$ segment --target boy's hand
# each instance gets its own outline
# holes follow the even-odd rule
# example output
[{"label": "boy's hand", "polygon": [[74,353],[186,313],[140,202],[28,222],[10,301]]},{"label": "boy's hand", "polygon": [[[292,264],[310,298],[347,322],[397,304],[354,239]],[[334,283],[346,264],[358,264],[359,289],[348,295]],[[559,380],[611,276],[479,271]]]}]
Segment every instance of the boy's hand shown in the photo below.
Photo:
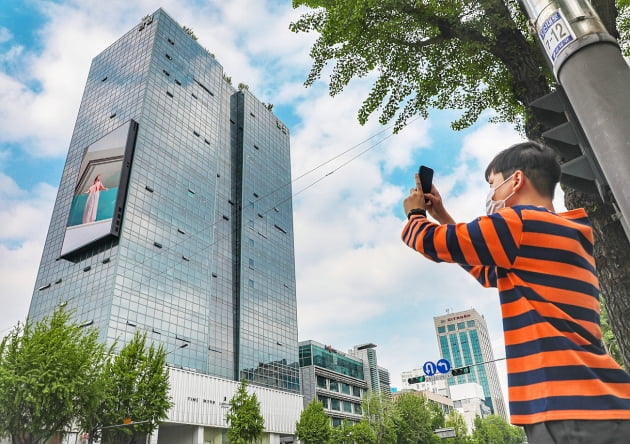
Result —
[{"label": "boy's hand", "polygon": [[405,215],[409,213],[410,210],[415,209],[426,209],[425,196],[422,191],[419,175],[416,172],[415,176],[416,188],[410,189],[410,193],[408,197],[404,200],[403,204]]},{"label": "boy's hand", "polygon": [[429,214],[437,221],[441,224],[454,224],[455,222],[448,212],[444,206],[442,198],[434,184],[432,187],[431,193],[424,194],[424,198],[426,199],[426,209]]}]

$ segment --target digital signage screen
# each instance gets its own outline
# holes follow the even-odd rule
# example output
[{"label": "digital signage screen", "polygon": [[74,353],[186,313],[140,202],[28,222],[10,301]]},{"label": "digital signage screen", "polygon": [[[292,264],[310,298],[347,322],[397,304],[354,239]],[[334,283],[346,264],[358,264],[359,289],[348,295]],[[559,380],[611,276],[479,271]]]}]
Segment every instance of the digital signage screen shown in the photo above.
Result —
[{"label": "digital signage screen", "polygon": [[61,257],[67,257],[104,238],[119,235],[126,196],[130,169],[138,126],[135,121],[131,120],[124,124],[85,148],[75,188],[61,251]]}]

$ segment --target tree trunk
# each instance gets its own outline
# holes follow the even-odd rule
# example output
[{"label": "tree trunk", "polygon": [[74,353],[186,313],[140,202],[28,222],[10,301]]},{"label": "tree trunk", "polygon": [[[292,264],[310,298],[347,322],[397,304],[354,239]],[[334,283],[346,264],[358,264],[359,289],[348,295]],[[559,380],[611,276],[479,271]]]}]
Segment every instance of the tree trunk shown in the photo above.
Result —
[{"label": "tree trunk", "polygon": [[581,207],[585,208],[593,224],[595,239],[595,259],[597,264],[603,301],[608,314],[610,326],[615,336],[626,369],[630,369],[630,325],[627,321],[630,317],[630,254],[630,245],[620,222],[615,219],[615,212],[611,202],[603,202],[598,196],[585,194],[571,189],[565,189],[565,205],[569,208]]}]

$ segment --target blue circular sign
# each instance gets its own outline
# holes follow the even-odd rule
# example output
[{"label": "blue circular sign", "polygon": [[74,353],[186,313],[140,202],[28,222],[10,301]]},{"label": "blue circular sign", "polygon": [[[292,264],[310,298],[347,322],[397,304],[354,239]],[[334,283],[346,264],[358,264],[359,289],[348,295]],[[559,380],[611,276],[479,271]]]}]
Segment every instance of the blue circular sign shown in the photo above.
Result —
[{"label": "blue circular sign", "polygon": [[435,363],[430,361],[428,361],[423,364],[423,368],[425,375],[429,376],[433,376],[437,372],[437,368]]},{"label": "blue circular sign", "polygon": [[445,359],[441,358],[443,359],[438,360],[436,365],[439,372],[443,374],[447,373],[451,369],[451,365],[449,361]]}]

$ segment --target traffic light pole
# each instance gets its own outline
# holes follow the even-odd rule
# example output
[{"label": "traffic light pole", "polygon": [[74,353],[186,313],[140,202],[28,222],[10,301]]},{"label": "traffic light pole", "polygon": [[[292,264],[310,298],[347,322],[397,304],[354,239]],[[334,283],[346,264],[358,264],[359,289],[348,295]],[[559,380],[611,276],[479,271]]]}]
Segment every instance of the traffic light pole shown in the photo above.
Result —
[{"label": "traffic light pole", "polygon": [[630,165],[630,68],[623,58],[618,43],[606,30],[593,8],[587,0],[520,0],[526,11],[533,29],[546,53],[550,65],[558,82],[562,87],[592,148],[594,156],[615,199],[621,222],[626,234],[630,240],[630,189],[628,185]]}]

